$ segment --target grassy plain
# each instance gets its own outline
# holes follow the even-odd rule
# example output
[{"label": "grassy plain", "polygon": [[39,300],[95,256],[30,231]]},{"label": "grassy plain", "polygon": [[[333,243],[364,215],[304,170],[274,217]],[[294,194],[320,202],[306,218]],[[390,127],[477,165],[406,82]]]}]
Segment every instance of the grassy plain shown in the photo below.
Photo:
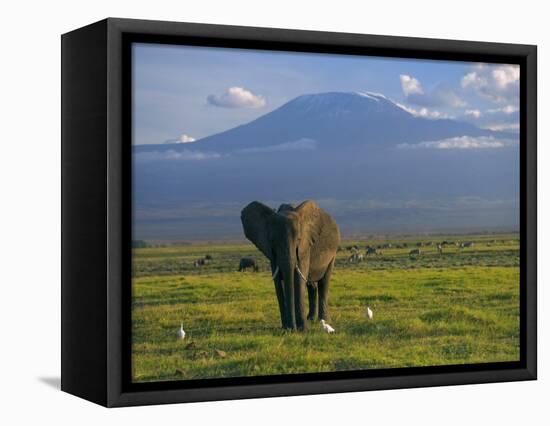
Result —
[{"label": "grassy plain", "polygon": [[[329,294],[330,323],[337,331],[332,335],[325,334],[318,323],[312,321],[306,333],[286,332],[281,329],[276,298],[267,260],[250,244],[204,244],[134,249],[132,295],[132,364],[134,381],[177,380],[383,368],[509,361],[519,360],[519,243],[517,235],[487,235],[479,236],[412,238],[377,241],[344,241],[342,247],[358,245],[362,254],[366,245],[392,244],[391,248],[382,249],[383,255],[370,255],[362,263],[348,263],[349,251],[339,251]],[[408,256],[417,243],[442,240],[474,241],[474,247],[462,249],[448,245],[440,255],[434,245],[421,247],[421,256]],[[251,256],[259,262],[260,272],[237,272],[239,258]],[[204,266],[194,267],[193,262],[208,253],[214,260]],[[176,335],[181,320],[187,335],[184,341],[177,340]],[[366,317],[367,305],[374,311],[374,319],[370,322]],[[394,248],[403,244],[407,244],[407,248]]]}]

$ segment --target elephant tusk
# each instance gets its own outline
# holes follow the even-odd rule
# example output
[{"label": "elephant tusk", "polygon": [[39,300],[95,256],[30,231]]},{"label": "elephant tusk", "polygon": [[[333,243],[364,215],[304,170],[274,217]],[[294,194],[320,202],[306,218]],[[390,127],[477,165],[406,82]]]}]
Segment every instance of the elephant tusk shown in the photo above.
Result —
[{"label": "elephant tusk", "polygon": [[300,269],[298,265],[296,265],[296,269],[298,273],[303,280],[307,282],[307,279],[303,274]]},{"label": "elephant tusk", "polygon": [[277,266],[272,276],[272,280],[274,280],[278,274],[279,272],[279,267]]}]

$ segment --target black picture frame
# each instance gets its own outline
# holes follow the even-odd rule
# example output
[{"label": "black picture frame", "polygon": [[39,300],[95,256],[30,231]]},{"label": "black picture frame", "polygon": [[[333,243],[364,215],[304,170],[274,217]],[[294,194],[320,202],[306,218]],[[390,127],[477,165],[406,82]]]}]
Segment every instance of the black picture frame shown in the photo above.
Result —
[{"label": "black picture frame", "polygon": [[[537,140],[537,46],[524,45],[366,35],[109,18],[63,35],[62,46],[62,390],[107,407],[341,392],[525,380],[536,380],[537,236],[536,164]],[[371,370],[343,372],[147,383],[130,383],[131,152],[131,113],[130,46],[131,42],[143,42],[360,55],[520,64],[520,70],[520,335],[520,361],[497,363]]]}]

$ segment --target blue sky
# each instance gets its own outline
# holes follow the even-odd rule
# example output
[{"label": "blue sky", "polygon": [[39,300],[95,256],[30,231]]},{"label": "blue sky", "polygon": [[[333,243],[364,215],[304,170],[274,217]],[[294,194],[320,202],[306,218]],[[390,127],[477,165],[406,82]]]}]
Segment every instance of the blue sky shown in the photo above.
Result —
[{"label": "blue sky", "polygon": [[431,119],[448,118],[471,122],[481,127],[518,132],[519,125],[519,67],[514,65],[435,61],[302,53],[147,44],[133,44],[133,87],[134,103],[133,140],[134,144],[187,143],[244,124],[279,107],[294,98],[303,94],[333,91],[369,91],[383,94],[414,114]]}]

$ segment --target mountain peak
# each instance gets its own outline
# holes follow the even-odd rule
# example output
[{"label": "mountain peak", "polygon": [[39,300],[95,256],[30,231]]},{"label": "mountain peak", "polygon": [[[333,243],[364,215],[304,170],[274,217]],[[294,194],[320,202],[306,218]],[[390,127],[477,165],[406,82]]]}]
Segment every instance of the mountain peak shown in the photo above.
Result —
[{"label": "mountain peak", "polygon": [[273,114],[283,113],[298,116],[314,116],[318,119],[332,119],[337,116],[341,116],[356,117],[357,119],[364,120],[380,114],[396,116],[405,118],[411,115],[411,114],[383,95],[378,93],[366,91],[357,91],[353,92],[326,92],[302,95],[295,98],[274,111]]},{"label": "mountain peak", "polygon": [[291,100],[287,104],[298,102],[302,103],[307,102],[324,102],[333,104],[337,104],[338,102],[354,100],[359,101],[371,101],[378,102],[385,101],[395,105],[395,103],[390,100],[383,94],[367,91],[359,91],[345,92],[331,91],[329,92],[324,92],[301,95]]},{"label": "mountain peak", "polygon": [[383,100],[388,101],[394,103],[388,99],[385,95],[379,93],[367,91],[358,91],[356,92],[352,92],[356,95],[368,98],[377,101]]}]

